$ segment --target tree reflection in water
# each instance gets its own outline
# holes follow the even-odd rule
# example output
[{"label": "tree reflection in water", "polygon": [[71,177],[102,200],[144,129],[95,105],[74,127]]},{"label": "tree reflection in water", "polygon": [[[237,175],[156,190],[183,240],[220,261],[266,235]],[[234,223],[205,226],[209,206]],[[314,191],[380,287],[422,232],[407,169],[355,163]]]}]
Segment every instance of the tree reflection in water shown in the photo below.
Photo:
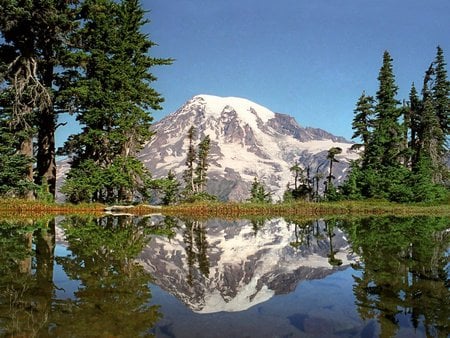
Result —
[{"label": "tree reflection in water", "polygon": [[[297,326],[279,326],[280,333],[320,333],[319,324],[326,321],[329,332],[343,336],[403,336],[417,332],[419,336],[444,337],[450,332],[448,322],[450,307],[448,259],[449,237],[448,218],[413,218],[375,217],[364,219],[331,219],[316,221],[287,220],[249,221],[224,224],[219,219],[211,223],[196,220],[184,221],[169,217],[156,219],[116,216],[99,218],[89,217],[68,217],[60,225],[65,231],[68,253],[55,257],[55,220],[0,221],[0,336],[127,336],[151,336],[152,332],[162,333],[163,329],[156,327],[162,316],[159,307],[151,304],[151,275],[135,262],[136,257],[154,245],[151,257],[160,260],[177,258],[162,250],[173,239],[175,252],[186,252],[186,260],[178,260],[183,269],[159,270],[178,274],[179,284],[169,283],[177,293],[196,298],[190,302],[195,306],[205,291],[214,293],[214,278],[218,287],[225,285],[229,288],[221,293],[226,301],[244,293],[251,280],[259,278],[252,295],[266,283],[268,289],[277,291],[280,297],[265,298],[257,305],[233,314],[221,312],[206,316],[177,310],[170,314],[170,307],[165,308],[167,324],[176,332],[186,334],[189,325],[211,323],[215,331],[220,324],[226,336],[227,327],[251,324],[264,330],[270,328],[274,320],[281,324],[285,318],[300,318]],[[219,262],[223,252],[218,245],[234,239],[239,256],[231,270],[227,261]],[[348,252],[347,240],[360,260],[349,269],[349,259],[338,267],[340,258],[345,258]],[[61,274],[76,282],[69,285],[73,290],[58,289]],[[333,280],[332,271],[342,271],[337,283],[345,281],[346,285],[327,285]],[[313,271],[317,272],[313,281],[299,285],[307,272],[310,278]],[[303,268],[301,264],[319,259],[320,267],[310,266]],[[265,254],[287,265],[272,264]],[[186,326],[179,322],[179,313],[185,313]],[[162,281],[178,280],[169,274]],[[186,289],[186,278],[195,292]],[[310,302],[297,301],[301,298],[315,300]],[[154,234],[163,236],[152,242]],[[347,312],[352,313],[349,318],[344,317]],[[234,320],[233,326],[225,320]],[[339,295],[347,289],[347,295]]]},{"label": "tree reflection in water", "polygon": [[450,300],[448,272],[448,249],[450,240],[448,229],[448,218],[436,218],[418,217],[414,218],[379,217],[364,219],[346,223],[345,227],[348,231],[353,250],[361,256],[361,264],[353,268],[362,272],[360,276],[354,276],[354,290],[357,308],[362,319],[376,319],[379,324],[381,337],[394,337],[399,329],[401,316],[406,316],[414,329],[421,327],[429,337],[446,337],[449,332]]},{"label": "tree reflection in water", "polygon": [[[158,305],[149,305],[152,296],[148,285],[152,276],[133,260],[149,241],[154,233],[170,235],[170,229],[153,224],[149,226],[148,219],[127,217],[106,217],[97,219],[92,217],[69,217],[63,223],[71,255],[55,258],[69,278],[80,282],[79,287],[74,293],[75,299],[60,299],[55,296],[56,287],[53,283],[54,250],[55,246],[55,222],[52,220],[43,224],[38,222],[2,222],[0,229],[1,233],[0,252],[0,335],[13,336],[124,336],[128,337],[143,336],[151,336],[150,331],[161,316]],[[33,242],[35,247],[34,257],[32,247]]]},{"label": "tree reflection in water", "polygon": [[[208,244],[205,223],[201,221],[183,220],[184,225],[183,240],[185,245],[188,267],[188,278],[187,282],[189,286],[194,286],[194,279],[209,278],[209,260],[207,254]],[[196,269],[194,264],[198,263],[198,272]]]},{"label": "tree reflection in water", "polygon": [[[0,336],[38,336],[40,332],[46,325],[51,314],[51,307],[54,288],[52,279],[55,241],[54,220],[44,221],[25,220],[20,222],[0,221]],[[35,245],[35,250],[33,250],[33,241]]]}]

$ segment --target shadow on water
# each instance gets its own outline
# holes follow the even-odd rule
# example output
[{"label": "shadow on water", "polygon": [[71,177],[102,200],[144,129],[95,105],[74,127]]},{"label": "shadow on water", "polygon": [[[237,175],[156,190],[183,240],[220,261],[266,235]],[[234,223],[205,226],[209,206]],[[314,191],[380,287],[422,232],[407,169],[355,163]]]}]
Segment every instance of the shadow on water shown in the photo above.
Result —
[{"label": "shadow on water", "polygon": [[335,219],[304,221],[291,219],[243,220],[226,221],[218,219],[203,221],[158,216],[150,217],[112,216],[102,217],[76,216],[46,220],[0,221],[0,336],[55,337],[69,336],[132,337],[144,336],[177,337],[385,337],[405,336],[426,337],[447,337],[450,332],[448,320],[450,314],[449,273],[449,220],[445,218],[419,217],[412,218],[376,217],[361,219]]}]

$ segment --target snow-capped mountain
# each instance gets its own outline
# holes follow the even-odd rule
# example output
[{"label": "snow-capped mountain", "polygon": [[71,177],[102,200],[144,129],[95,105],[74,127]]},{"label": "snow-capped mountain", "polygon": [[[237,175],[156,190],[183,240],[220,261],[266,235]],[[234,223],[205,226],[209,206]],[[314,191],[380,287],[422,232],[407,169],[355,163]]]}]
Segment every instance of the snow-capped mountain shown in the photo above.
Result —
[{"label": "snow-capped mountain", "polygon": [[246,99],[233,97],[220,97],[209,95],[199,95],[194,97],[176,111],[154,124],[153,130],[157,133],[141,152],[139,157],[151,171],[154,177],[165,177],[170,169],[179,175],[183,172],[188,148],[187,132],[192,125],[196,128],[198,141],[207,135],[211,138],[210,165],[208,172],[208,191],[223,200],[245,200],[249,195],[250,187],[255,177],[265,184],[266,188],[273,193],[276,199],[281,197],[288,183],[294,181],[290,169],[297,160],[303,168],[309,166],[314,175],[318,171],[327,176],[327,152],[332,147],[340,147],[344,151],[336,157],[340,162],[335,165],[334,175],[338,180],[342,178],[350,160],[359,157],[356,153],[350,150],[352,144],[341,137],[337,137],[321,129],[301,127],[292,116],[273,112],[262,106]]},{"label": "snow-capped mountain", "polygon": [[[154,237],[140,255],[138,261],[153,277],[156,284],[179,299],[197,313],[231,312],[241,311],[268,300],[275,295],[291,293],[299,283],[306,280],[321,279],[356,262],[357,257],[353,255],[343,232],[338,229],[330,230],[322,220],[315,224],[295,225],[280,218],[267,221],[255,232],[255,226],[249,221],[241,220],[235,221],[213,220],[180,224],[176,235],[172,238]],[[330,264],[330,251],[340,263],[339,267]]]}]

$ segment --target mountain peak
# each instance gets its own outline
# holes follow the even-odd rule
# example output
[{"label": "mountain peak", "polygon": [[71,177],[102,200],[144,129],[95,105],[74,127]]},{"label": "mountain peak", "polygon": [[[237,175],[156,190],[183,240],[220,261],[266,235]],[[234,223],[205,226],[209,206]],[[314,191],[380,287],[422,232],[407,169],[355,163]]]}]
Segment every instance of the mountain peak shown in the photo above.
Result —
[{"label": "mountain peak", "polygon": [[275,113],[263,106],[244,98],[236,97],[222,97],[213,95],[201,94],[193,97],[188,103],[200,104],[204,107],[205,111],[213,116],[219,117],[223,112],[230,111],[235,111],[242,121],[251,124],[255,121],[255,117],[257,117],[265,123],[275,117]]},{"label": "mountain peak", "polygon": [[207,191],[223,200],[243,200],[248,197],[253,180],[256,176],[273,195],[276,200],[281,199],[288,183],[292,182],[292,174],[290,169],[297,161],[303,169],[310,168],[311,175],[320,173],[324,178],[328,175],[326,168],[328,150],[332,147],[340,147],[343,151],[338,157],[340,161],[334,167],[334,175],[339,179],[343,177],[350,160],[358,157],[351,149],[351,143],[320,129],[301,127],[292,116],[272,112],[270,109],[244,98],[234,97],[222,97],[202,94],[194,96],[175,112],[167,116],[154,125],[155,136],[146,144],[139,157],[151,171],[154,177],[165,177],[170,169],[181,179],[185,166],[186,156],[189,143],[187,136],[189,128],[193,126],[197,129],[197,142],[207,135],[211,138],[209,161]]}]

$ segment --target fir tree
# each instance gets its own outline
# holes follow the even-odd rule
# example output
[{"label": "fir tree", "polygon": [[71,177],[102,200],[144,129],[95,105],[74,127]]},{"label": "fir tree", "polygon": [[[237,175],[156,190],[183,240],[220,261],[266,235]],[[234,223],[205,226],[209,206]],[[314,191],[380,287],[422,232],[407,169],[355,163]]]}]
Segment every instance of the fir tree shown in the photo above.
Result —
[{"label": "fir tree", "polygon": [[398,105],[398,101],[396,98],[398,88],[395,82],[395,78],[392,67],[392,59],[389,53],[385,51],[383,57],[383,63],[378,77],[379,87],[376,96],[375,116],[374,123],[374,129],[371,135],[371,139],[368,143],[367,150],[364,158],[368,164],[376,168],[382,168],[389,170],[388,168],[398,166],[401,155],[403,140],[403,134],[401,126],[399,122],[400,112]]},{"label": "fir tree", "polygon": [[[442,130],[442,135],[448,135],[450,132],[450,83],[447,77],[446,62],[445,62],[443,49],[438,45],[436,57],[434,63],[434,69],[435,79],[434,84],[431,89],[433,94],[434,106],[441,130]],[[443,151],[445,148],[445,139],[439,140],[443,147]]]},{"label": "fir tree", "polygon": [[196,156],[196,152],[194,142],[196,135],[196,130],[192,125],[188,131],[187,137],[189,142],[188,149],[187,157],[185,162],[186,168],[183,174],[183,178],[185,182],[185,195],[189,195],[195,192],[194,177],[194,168]]},{"label": "fir tree", "polygon": [[250,198],[247,200],[253,203],[270,203],[272,202],[271,193],[266,191],[266,189],[262,183],[255,177],[251,187],[250,194]]},{"label": "fir tree", "polygon": [[433,98],[433,94],[429,86],[429,82],[431,82],[434,71],[431,65],[425,75],[422,93],[423,98],[422,99],[421,116],[418,135],[419,141],[417,157],[414,168],[424,170],[424,163],[427,163],[433,173],[432,178],[433,183],[441,183],[442,181],[442,144],[445,137],[441,127],[439,118],[436,112]]},{"label": "fir tree", "polygon": [[[56,176],[55,153],[55,145],[54,136],[56,127],[56,114],[54,110],[54,84],[56,68],[61,63],[61,52],[66,46],[66,37],[74,28],[73,14],[76,7],[76,1],[63,1],[59,0],[43,1],[16,1],[6,0],[1,3],[2,14],[0,18],[0,30],[3,41],[0,47],[0,57],[7,67],[2,70],[1,80],[6,81],[6,85],[2,87],[12,92],[14,98],[10,103],[13,113],[13,123],[28,134],[34,133],[37,145],[36,156],[36,181],[39,185],[45,180],[51,194],[55,195]],[[24,139],[20,148],[28,158],[34,152],[31,137]]]},{"label": "fir tree", "polygon": [[331,186],[332,184],[332,179],[335,178],[333,174],[333,163],[335,163],[340,162],[336,159],[336,155],[341,154],[342,152],[342,148],[338,147],[333,147],[328,150],[327,158],[329,161],[330,166],[329,167],[329,175],[327,176],[328,182],[328,186]]},{"label": "fir tree", "polygon": [[4,121],[0,120],[0,196],[19,197],[29,197],[33,195],[33,191],[35,188],[31,174],[32,175],[32,163],[33,159],[17,151],[22,143],[20,133],[15,133],[6,125],[4,125]]},{"label": "fir tree", "polygon": [[[143,184],[149,180],[149,174],[140,162],[135,157],[143,145],[151,136],[150,127],[152,120],[149,110],[156,110],[161,108],[162,97],[149,85],[156,79],[150,72],[150,68],[159,65],[169,64],[172,60],[152,58],[147,53],[154,44],[140,29],[149,21],[144,19],[144,12],[137,0],[124,0],[119,3],[111,0],[91,0],[84,3],[82,10],[83,26],[78,37],[80,44],[77,51],[72,56],[81,66],[76,75],[65,81],[64,95],[75,97],[74,101],[79,108],[77,119],[83,127],[82,132],[69,138],[65,145],[64,152],[73,156],[72,169],[83,168],[86,163],[94,163],[98,168],[99,175],[105,177],[90,198],[102,201],[130,201],[136,190],[144,189]],[[69,174],[68,181],[73,181],[74,186],[83,178]]]},{"label": "fir tree", "polygon": [[204,192],[206,187],[207,177],[207,170],[209,165],[208,158],[209,153],[210,149],[210,138],[207,134],[201,141],[198,146],[197,165],[195,171],[196,175],[195,180],[196,192]]},{"label": "fir tree", "polygon": [[362,144],[357,146],[362,146],[366,149],[369,142],[369,138],[371,133],[371,121],[373,117],[374,111],[374,100],[372,96],[367,96],[364,90],[359,98],[356,107],[354,111],[354,118],[352,123],[352,127],[354,132],[352,139],[360,137],[362,141]]},{"label": "fir tree", "polygon": [[[398,109],[398,102],[395,98],[397,91],[391,64],[392,60],[386,51],[383,57],[383,64],[378,77],[380,85],[376,97],[375,113],[372,126],[368,136],[368,142],[361,159],[353,162],[351,171],[342,188],[343,194],[351,198],[384,198],[394,201],[402,202],[413,201],[429,201],[443,198],[445,194],[442,185],[448,171],[443,165],[442,161],[445,148],[445,141],[449,135],[445,131],[446,101],[445,97],[448,93],[446,76],[442,50],[438,48],[438,55],[425,74],[421,100],[419,99],[416,88],[412,85],[409,96],[409,103]],[[354,123],[355,134],[359,137],[362,133],[359,124]],[[358,108],[355,113],[360,113]],[[358,103],[362,101],[363,96]]]},{"label": "fir tree", "polygon": [[179,189],[180,185],[176,178],[174,174],[170,169],[167,176],[167,177],[162,187],[162,190],[164,194],[162,201],[163,204],[166,205],[174,204],[177,200],[179,198],[178,193],[179,195]]},{"label": "fir tree", "polygon": [[422,103],[419,98],[414,84],[413,82],[409,95],[409,109],[405,117],[406,126],[409,130],[409,140],[408,144],[409,156],[409,164],[412,168],[415,162],[417,162],[417,158],[419,149],[419,140],[418,140],[420,132],[421,115]]},{"label": "fir tree", "polygon": [[287,189],[284,194],[283,199],[287,201],[293,199],[297,200],[298,199],[303,199],[308,200],[312,198],[313,190],[311,185],[310,172],[310,166],[306,170],[306,178],[303,170],[297,161],[296,161],[290,169],[294,177],[294,189],[289,188],[289,183]]}]

